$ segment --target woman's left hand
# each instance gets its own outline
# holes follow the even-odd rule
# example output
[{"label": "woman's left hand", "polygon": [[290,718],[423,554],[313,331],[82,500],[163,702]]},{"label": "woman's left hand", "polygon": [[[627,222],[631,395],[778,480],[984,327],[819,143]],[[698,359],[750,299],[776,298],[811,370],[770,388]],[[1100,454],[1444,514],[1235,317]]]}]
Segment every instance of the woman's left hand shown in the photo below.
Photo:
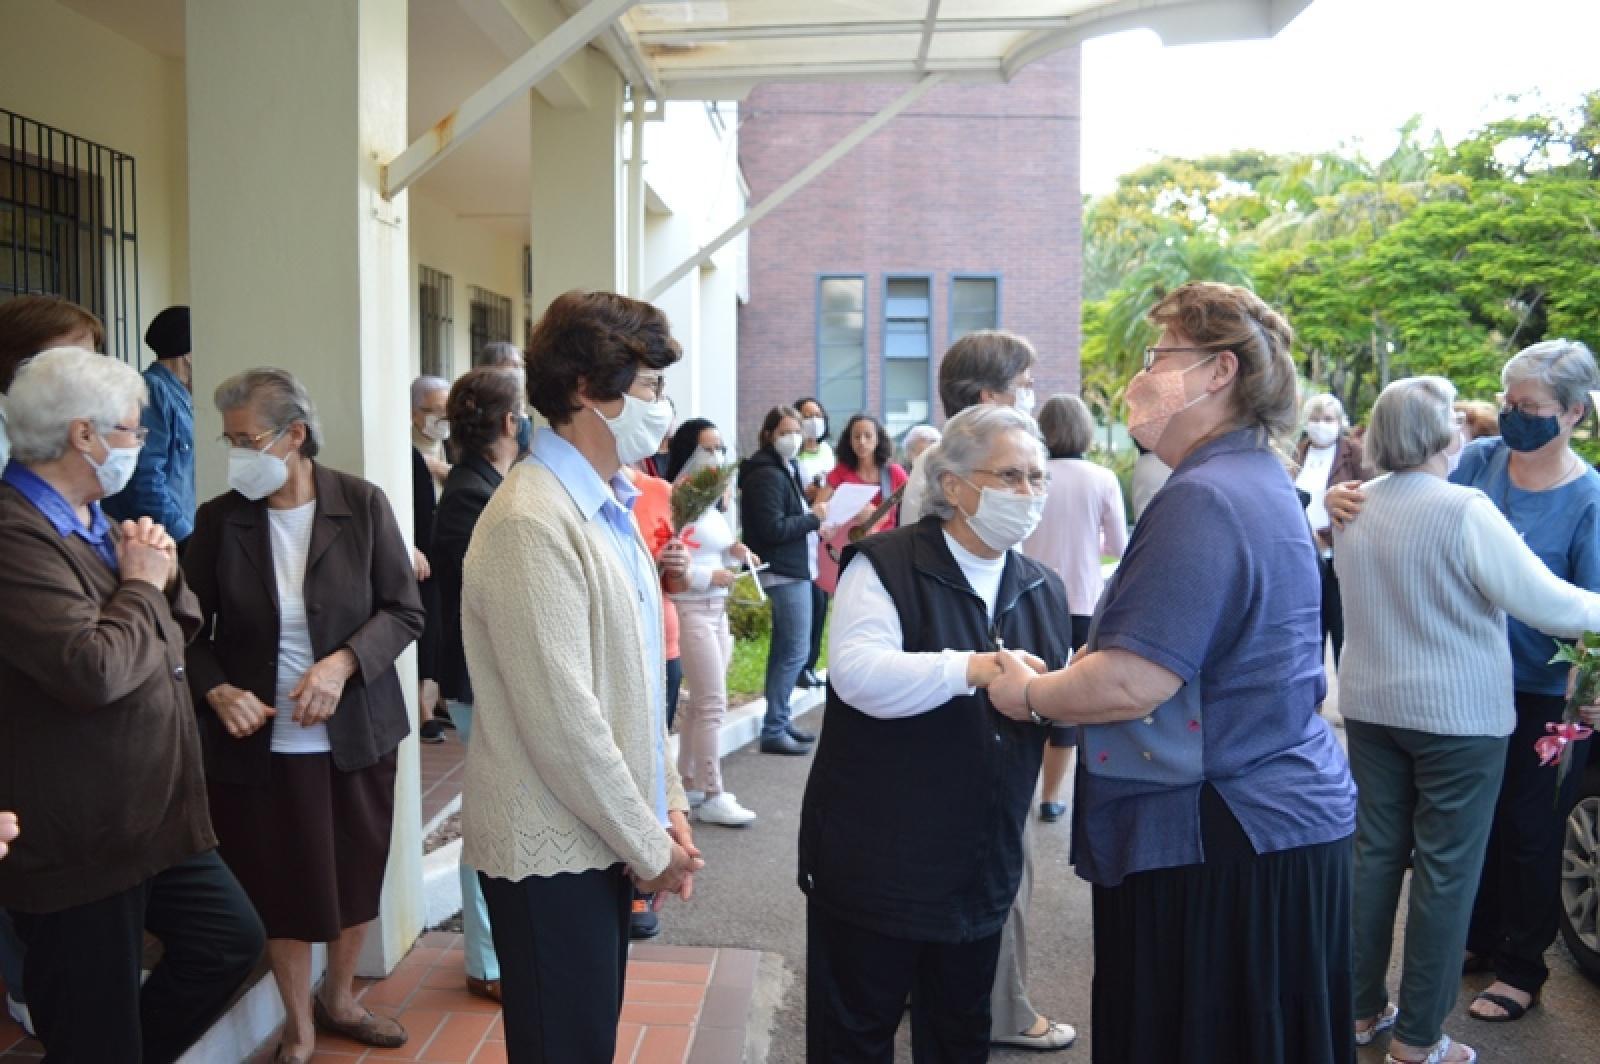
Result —
[{"label": "woman's left hand", "polygon": [[1028,684],[1044,672],[1044,663],[1032,655],[1020,656],[1014,651],[1003,649],[995,653],[995,661],[1000,670],[1000,675],[987,686],[989,698],[995,708],[1011,719],[1025,722],[1033,720],[1027,707],[1025,691]]},{"label": "woman's left hand", "polygon": [[341,648],[315,664],[305,673],[289,695],[295,707],[292,720],[307,727],[324,722],[335,714],[346,682],[358,671],[354,653],[347,648]]},{"label": "woman's left hand", "polygon": [[[669,822],[667,830],[669,836],[678,846],[682,847],[695,862],[695,872],[704,867],[704,862],[701,852],[694,844],[692,830],[687,813],[674,810],[669,813]],[[683,886],[678,892],[682,900],[687,901],[691,899],[693,891],[693,872],[685,880]]]}]

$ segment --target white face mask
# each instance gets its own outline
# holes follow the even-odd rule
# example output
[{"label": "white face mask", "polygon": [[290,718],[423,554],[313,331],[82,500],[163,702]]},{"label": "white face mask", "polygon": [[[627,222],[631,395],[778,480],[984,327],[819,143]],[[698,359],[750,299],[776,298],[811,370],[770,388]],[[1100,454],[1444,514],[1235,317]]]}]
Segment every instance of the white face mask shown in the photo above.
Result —
[{"label": "white face mask", "polygon": [[808,417],[803,420],[804,432],[813,440],[822,440],[825,430],[825,420],[820,417]]},{"label": "white face mask", "polygon": [[[288,476],[287,461],[263,449],[258,451],[250,448],[230,447],[228,477],[228,486],[250,501],[257,501],[271,495],[284,485]],[[283,437],[281,433],[266,445],[270,447]]]},{"label": "white face mask", "polygon": [[684,480],[707,468],[721,468],[725,463],[725,452],[720,448],[715,451],[709,451],[703,447],[697,447],[678,474],[678,480]]},{"label": "white face mask", "polygon": [[449,439],[451,430],[449,421],[442,416],[429,414],[425,416],[424,425],[422,429],[422,435],[435,442],[441,443]]},{"label": "white face mask", "polygon": [[802,443],[802,437],[800,433],[786,433],[776,438],[773,442],[774,449],[786,460],[792,461],[799,454]]},{"label": "white face mask", "polygon": [[1339,427],[1337,423],[1322,421],[1313,421],[1306,424],[1305,430],[1308,438],[1312,445],[1321,448],[1331,446],[1337,439],[1339,435]]},{"label": "white face mask", "polygon": [[100,440],[107,447],[107,456],[103,462],[97,463],[86,452],[82,452],[96,475],[104,496],[109,497],[117,494],[125,488],[135,472],[141,447],[114,448],[101,435]]},{"label": "white face mask", "polygon": [[[970,528],[990,549],[1003,552],[1019,544],[1035,530],[1041,518],[1046,499],[1046,495],[1020,495],[1012,491],[982,486],[977,511],[971,515],[962,511]],[[978,487],[967,480],[968,486]]]},{"label": "white face mask", "polygon": [[623,394],[624,407],[616,418],[607,418],[595,407],[590,408],[610,430],[615,440],[619,462],[624,465],[631,465],[657,453],[661,441],[671,425],[673,414],[671,405],[665,400],[645,401],[631,395]]},{"label": "white face mask", "polygon": [[1030,387],[1018,387],[1014,393],[1014,408],[1020,412],[1031,416],[1035,403],[1034,389]]}]

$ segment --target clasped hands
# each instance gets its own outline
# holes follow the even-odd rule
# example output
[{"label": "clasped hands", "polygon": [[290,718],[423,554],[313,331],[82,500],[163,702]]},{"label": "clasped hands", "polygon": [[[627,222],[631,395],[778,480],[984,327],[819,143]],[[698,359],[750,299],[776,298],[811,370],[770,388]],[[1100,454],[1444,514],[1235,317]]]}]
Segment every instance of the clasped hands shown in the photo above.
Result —
[{"label": "clasped hands", "polygon": [[163,527],[146,516],[136,521],[123,521],[120,526],[122,537],[115,550],[121,579],[125,582],[139,581],[147,583],[164,592],[170,590],[177,578],[179,567],[176,543]]},{"label": "clasped hands", "polygon": [[994,652],[972,654],[969,660],[967,679],[972,686],[986,688],[991,705],[1010,719],[1025,722],[1033,720],[1028,704],[1027,687],[1037,677],[1047,674],[1049,670],[1045,662],[1037,656],[1027,652],[1003,648]]},{"label": "clasped hands", "polygon": [[686,901],[691,899],[693,891],[694,875],[706,866],[701,853],[694,843],[687,815],[680,811],[671,811],[669,815],[669,825],[666,830],[671,842],[671,856],[668,866],[658,875],[652,878],[644,878],[630,868],[629,873],[639,893],[656,895],[659,907],[661,895],[676,894]]},{"label": "clasped hands", "polygon": [[[324,722],[334,715],[345,685],[359,668],[354,653],[347,647],[342,647],[309,668],[290,693],[295,723],[308,727]],[[231,737],[238,739],[252,735],[279,712],[276,708],[262,703],[253,693],[228,684],[222,684],[209,690],[206,699],[223,723]]]}]

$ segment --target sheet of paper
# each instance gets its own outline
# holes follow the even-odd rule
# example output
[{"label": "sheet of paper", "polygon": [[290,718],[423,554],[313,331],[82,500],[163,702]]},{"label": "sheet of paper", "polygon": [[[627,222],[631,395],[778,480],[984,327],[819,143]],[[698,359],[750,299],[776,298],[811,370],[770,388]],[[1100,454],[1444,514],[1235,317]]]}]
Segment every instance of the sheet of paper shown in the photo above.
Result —
[{"label": "sheet of paper", "polygon": [[871,507],[874,498],[880,490],[877,485],[847,483],[839,486],[828,502],[828,515],[825,527],[832,529],[845,527]]}]

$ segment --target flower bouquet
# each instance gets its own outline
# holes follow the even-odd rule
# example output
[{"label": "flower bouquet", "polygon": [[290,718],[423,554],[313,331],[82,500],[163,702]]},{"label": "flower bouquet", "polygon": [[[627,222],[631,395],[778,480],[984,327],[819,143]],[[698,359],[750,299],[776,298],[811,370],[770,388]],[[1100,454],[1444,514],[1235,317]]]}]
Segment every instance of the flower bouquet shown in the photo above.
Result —
[{"label": "flower bouquet", "polygon": [[1551,659],[1551,663],[1567,663],[1572,667],[1566,702],[1560,722],[1546,724],[1547,734],[1539,738],[1534,744],[1542,765],[1556,764],[1558,772],[1556,786],[1558,801],[1571,761],[1566,748],[1572,743],[1588,739],[1593,732],[1581,719],[1580,709],[1600,702],[1600,634],[1586,632],[1573,644],[1557,643],[1557,654]]},{"label": "flower bouquet", "polygon": [[670,499],[671,520],[674,534],[681,536],[692,535],[693,523],[711,507],[721,500],[732,481],[737,467],[731,465],[710,465],[682,478],[673,486]]}]

